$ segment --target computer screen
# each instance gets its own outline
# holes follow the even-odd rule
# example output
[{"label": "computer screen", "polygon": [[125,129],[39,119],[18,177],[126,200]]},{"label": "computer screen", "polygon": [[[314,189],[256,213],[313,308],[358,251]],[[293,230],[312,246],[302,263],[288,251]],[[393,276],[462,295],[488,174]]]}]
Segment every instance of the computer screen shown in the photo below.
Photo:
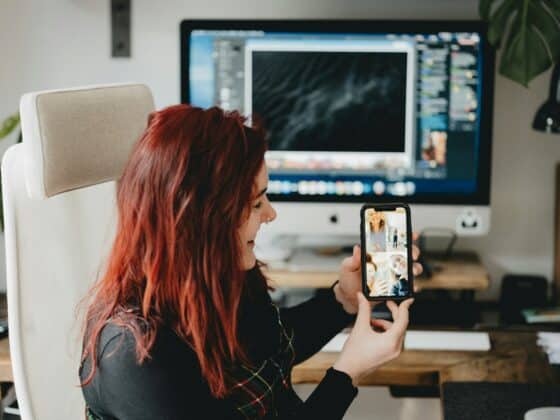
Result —
[{"label": "computer screen", "polygon": [[218,106],[227,110],[237,110],[265,126],[269,148],[266,157],[269,174],[269,195],[272,200],[287,201],[334,202],[400,201],[424,203],[487,205],[489,201],[491,120],[494,58],[485,38],[484,28],[481,22],[359,21],[188,21],[181,23],[181,101],[202,107]]}]

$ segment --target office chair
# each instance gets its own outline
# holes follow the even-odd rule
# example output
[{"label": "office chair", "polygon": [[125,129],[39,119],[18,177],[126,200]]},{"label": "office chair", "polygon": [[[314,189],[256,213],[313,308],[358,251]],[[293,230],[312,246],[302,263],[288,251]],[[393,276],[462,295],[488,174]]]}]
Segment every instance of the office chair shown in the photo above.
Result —
[{"label": "office chair", "polygon": [[119,178],[132,147],[146,126],[149,113],[154,110],[153,98],[147,86],[135,84],[88,87],[26,94],[21,98],[20,111],[23,142],[9,148],[2,161],[2,180],[5,221],[7,288],[10,350],[16,391],[21,415],[24,420],[84,419],[84,404],[79,385],[78,368],[80,360],[83,313],[76,312],[77,305],[103,270],[103,261],[110,251],[116,219],[115,180]]}]

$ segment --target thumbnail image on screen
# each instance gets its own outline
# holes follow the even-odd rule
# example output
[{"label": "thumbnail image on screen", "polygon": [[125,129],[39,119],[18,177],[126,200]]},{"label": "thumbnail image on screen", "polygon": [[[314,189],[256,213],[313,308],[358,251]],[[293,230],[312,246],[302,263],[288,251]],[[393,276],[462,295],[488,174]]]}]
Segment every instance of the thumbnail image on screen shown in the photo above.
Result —
[{"label": "thumbnail image on screen", "polygon": [[404,207],[389,211],[377,211],[373,209],[367,209],[365,213],[364,227],[365,231],[366,273],[367,290],[370,297],[390,296],[403,297],[409,294],[408,264],[407,251],[407,232],[406,213]]}]

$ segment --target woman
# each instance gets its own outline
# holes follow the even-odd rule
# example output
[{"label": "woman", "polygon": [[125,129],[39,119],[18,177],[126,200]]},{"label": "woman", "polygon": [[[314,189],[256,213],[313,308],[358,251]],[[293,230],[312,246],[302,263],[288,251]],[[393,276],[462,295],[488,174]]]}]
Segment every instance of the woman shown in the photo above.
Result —
[{"label": "woman", "polygon": [[[372,324],[386,331],[382,333],[373,332],[370,323],[371,306],[360,293],[360,250],[356,246],[353,256],[342,262],[339,281],[332,288],[303,304],[289,309],[279,309],[271,303],[265,278],[254,255],[255,238],[261,225],[272,221],[276,214],[266,196],[268,178],[264,162],[265,144],[261,131],[244,127],[244,120],[236,113],[225,113],[216,108],[204,110],[184,105],[177,105],[152,114],[145,132],[135,147],[117,188],[118,227],[106,272],[94,289],[88,311],[80,375],[89,419],[127,419],[315,418],[341,418],[357,392],[355,385],[360,377],[399,354],[408,320],[409,301],[399,305],[389,303],[395,322],[373,320]],[[357,314],[356,324],[339,358],[312,395],[304,403],[297,397],[290,383],[290,368],[318,351]]]}]

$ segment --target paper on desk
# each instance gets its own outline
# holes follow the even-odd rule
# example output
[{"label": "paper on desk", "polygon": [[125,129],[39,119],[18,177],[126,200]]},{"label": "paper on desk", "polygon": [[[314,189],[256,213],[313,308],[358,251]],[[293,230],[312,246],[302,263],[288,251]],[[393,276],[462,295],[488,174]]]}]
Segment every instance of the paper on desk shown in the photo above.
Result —
[{"label": "paper on desk", "polygon": [[552,332],[537,332],[537,345],[541,346],[546,353],[551,364],[560,364],[560,333]]}]

